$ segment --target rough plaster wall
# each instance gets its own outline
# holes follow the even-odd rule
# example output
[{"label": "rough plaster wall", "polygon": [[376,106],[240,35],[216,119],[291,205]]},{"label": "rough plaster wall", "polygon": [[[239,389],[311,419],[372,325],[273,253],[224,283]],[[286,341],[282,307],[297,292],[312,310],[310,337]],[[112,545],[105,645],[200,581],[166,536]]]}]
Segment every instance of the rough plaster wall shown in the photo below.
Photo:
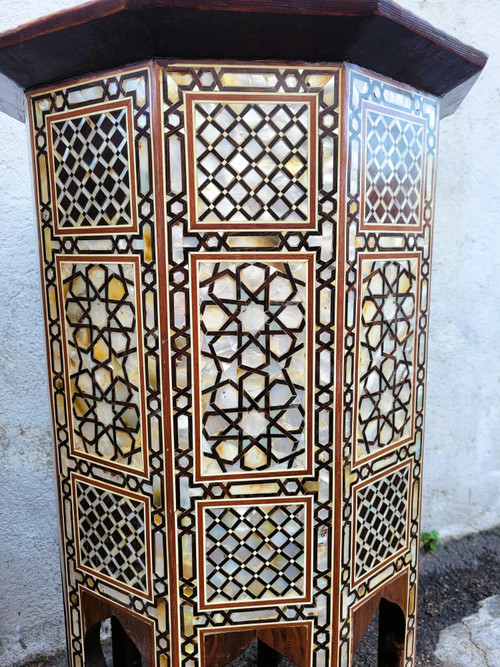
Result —
[{"label": "rough plaster wall", "polygon": [[[402,5],[456,36],[491,53],[487,69],[459,110],[441,125],[431,317],[423,507],[423,528],[437,528],[443,536],[456,536],[498,524],[500,515],[500,458],[498,397],[500,372],[498,345],[500,338],[498,259],[496,242],[499,203],[498,168],[499,143],[496,116],[499,107],[500,49],[498,41],[500,6],[496,0],[402,0]],[[0,560],[2,572],[0,579],[0,665],[9,666],[29,657],[63,649],[63,618],[57,546],[57,521],[45,363],[36,242],[25,127],[4,115],[0,116],[0,476]],[[36,0],[0,0],[0,30],[5,30],[49,12],[78,4],[68,0],[44,0],[43,6]]]},{"label": "rough plaster wall", "polygon": [[443,120],[440,131],[433,259],[423,490],[423,529],[438,529],[444,537],[456,536],[498,525],[500,521],[500,282],[498,276],[500,262],[496,246],[499,232],[500,188],[498,113],[500,106],[500,3],[496,0],[404,0],[401,4],[438,27],[489,53],[490,58],[485,70],[467,97],[454,115]]}]

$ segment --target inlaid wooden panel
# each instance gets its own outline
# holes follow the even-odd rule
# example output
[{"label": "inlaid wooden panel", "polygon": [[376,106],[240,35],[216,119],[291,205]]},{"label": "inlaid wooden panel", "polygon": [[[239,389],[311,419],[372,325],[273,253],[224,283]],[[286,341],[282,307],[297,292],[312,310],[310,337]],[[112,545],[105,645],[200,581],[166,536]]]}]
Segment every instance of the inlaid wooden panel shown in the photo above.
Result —
[{"label": "inlaid wooden panel", "polygon": [[151,74],[146,65],[86,78],[32,93],[28,99],[30,114],[50,382],[56,451],[56,463],[65,567],[65,600],[70,665],[82,667],[85,662],[81,599],[100,599],[106,609],[126,609],[145,620],[141,627],[149,627],[146,652],[158,666],[171,647],[167,604],[168,592],[165,502],[163,491],[164,472],[157,248],[155,206],[155,177],[151,111]]},{"label": "inlaid wooden panel", "polygon": [[332,658],[330,637],[334,605],[331,585],[333,482],[334,349],[340,71],[334,67],[165,64],[163,82],[167,248],[168,329],[170,333],[169,401],[173,407],[171,437],[175,469],[168,483],[171,493],[170,529],[175,536],[177,558],[171,560],[171,578],[179,582],[177,599],[171,598],[173,625],[179,617],[179,659],[190,665],[200,660],[199,631],[231,625],[235,629],[257,623],[276,626],[313,620],[314,663],[326,666]]},{"label": "inlaid wooden panel", "polygon": [[317,98],[315,94],[299,93],[275,94],[268,92],[243,93],[229,92],[189,92],[185,93],[186,109],[186,135],[188,158],[188,180],[191,229],[314,229],[316,225],[316,190]]},{"label": "inlaid wooden panel", "polygon": [[75,507],[77,562],[80,568],[105,580],[147,597],[151,597],[151,558],[150,549],[149,498],[128,492],[123,492],[119,488],[73,475],[72,479]]},{"label": "inlaid wooden panel", "polygon": [[100,227],[112,227],[114,231],[137,230],[135,164],[133,145],[132,108],[131,99],[122,100],[71,111],[51,113],[46,116],[49,166],[52,193],[54,198],[53,211],[56,232],[62,234],[78,229],[80,234],[93,233]]},{"label": "inlaid wooden panel", "polygon": [[289,603],[309,600],[311,591],[311,498],[297,498],[280,499],[270,498],[266,500],[241,499],[236,501],[200,501],[197,506],[198,516],[198,554],[201,582],[200,607],[204,609],[263,607],[280,602]]},{"label": "inlaid wooden panel", "polygon": [[312,468],[312,434],[313,424],[312,403],[314,343],[312,330],[314,266],[314,255],[302,253],[253,253],[250,259],[243,253],[191,253],[194,374],[194,405],[196,461],[196,476],[202,479],[226,479],[236,476],[253,478],[310,472]]},{"label": "inlaid wooden panel", "polygon": [[[345,233],[340,233],[339,258],[341,281],[339,318],[343,320],[343,330],[338,332],[338,352],[342,370],[342,382],[338,386],[338,399],[343,408],[337,412],[339,459],[336,521],[341,525],[335,559],[335,576],[340,590],[336,664],[348,666],[353,656],[353,637],[359,642],[361,630],[352,626],[377,610],[369,601],[378,601],[391,586],[406,587],[403,608],[406,637],[402,645],[404,667],[414,666],[415,607],[419,543],[419,515],[421,488],[423,423],[429,294],[431,228],[433,217],[438,112],[437,99],[350,65],[347,78],[348,106],[346,149]],[[353,612],[363,607],[363,615]]]}]

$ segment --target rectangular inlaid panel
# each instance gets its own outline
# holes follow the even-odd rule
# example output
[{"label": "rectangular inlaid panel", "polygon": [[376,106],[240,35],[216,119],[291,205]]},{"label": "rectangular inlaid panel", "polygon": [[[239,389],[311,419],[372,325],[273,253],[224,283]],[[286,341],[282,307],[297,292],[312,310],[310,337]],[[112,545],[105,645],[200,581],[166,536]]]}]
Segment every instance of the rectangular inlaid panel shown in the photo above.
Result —
[{"label": "rectangular inlaid panel", "polygon": [[155,667],[170,650],[170,629],[167,602],[168,596],[166,509],[164,489],[164,448],[158,260],[160,227],[156,214],[155,174],[160,160],[153,148],[152,68],[147,64],[89,76],[28,93],[28,103],[41,260],[43,297],[60,512],[69,664],[82,667],[85,661],[78,587],[83,586],[112,607],[120,604],[138,614],[155,630]]},{"label": "rectangular inlaid panel", "polygon": [[313,304],[314,255],[302,253],[253,253],[250,259],[243,254],[225,253],[192,253],[191,260],[194,373],[194,400],[196,463],[197,477],[204,479],[295,475],[301,472],[310,473],[312,464]]},{"label": "rectangular inlaid panel", "polygon": [[410,499],[412,463],[407,463],[390,472],[354,486],[353,492],[354,498],[355,532],[353,536],[353,580],[356,584],[370,576],[396,558],[404,553],[408,546],[409,538]]},{"label": "rectangular inlaid panel", "polygon": [[366,229],[384,227],[395,229],[410,227],[421,228],[422,222],[425,140],[425,123],[423,119],[379,106],[365,103],[363,121],[364,131],[363,142],[364,146],[362,184],[365,204],[361,212],[362,216],[361,227]]},{"label": "rectangular inlaid panel", "polygon": [[200,594],[200,607],[205,608],[214,608],[258,606],[269,604],[305,601],[310,597],[311,557],[311,545],[310,532],[312,507],[310,498],[267,499],[267,500],[242,499],[234,502],[200,501],[198,505],[198,519],[199,561],[201,585]]},{"label": "rectangular inlaid panel", "polygon": [[316,170],[317,96],[313,94],[223,93],[186,92],[186,118],[190,220],[190,229],[257,229],[316,228]]},{"label": "rectangular inlaid panel", "polygon": [[400,445],[412,439],[414,427],[414,389],[416,320],[420,287],[420,259],[417,253],[403,255],[370,253],[360,255],[358,267],[358,328],[356,378],[356,446],[354,461],[358,462],[370,456],[381,454],[383,450]]},{"label": "rectangular inlaid panel", "polygon": [[149,500],[137,494],[122,491],[116,487],[72,475],[72,481],[75,507],[74,508],[78,567],[127,590],[131,590],[149,598],[151,591],[151,565],[149,523]]},{"label": "rectangular inlaid panel", "polygon": [[[173,472],[167,483],[170,529],[176,536],[177,557],[170,560],[171,579],[180,583],[171,598],[172,636],[178,636],[178,658],[191,666],[200,662],[199,632],[230,625],[237,629],[252,624],[302,623],[314,619],[313,642],[316,667],[330,664],[332,657],[331,633],[336,604],[332,594],[335,378],[335,327],[337,288],[338,185],[341,70],[337,67],[177,63],[162,63],[167,249],[168,330],[170,355],[168,372]],[[233,515],[242,531],[251,519],[254,506],[270,505],[269,516],[283,506],[294,505],[295,515],[311,502],[309,530],[301,529],[301,540],[310,538],[314,546],[310,564],[312,582],[307,604],[305,585],[282,553],[282,580],[265,567],[249,591],[242,589],[250,573],[249,558],[236,545],[238,581],[230,580],[232,573],[214,570],[223,566],[216,542],[210,542],[210,556],[196,554],[207,527],[216,534],[222,517]],[[256,541],[263,538],[257,527],[250,529]],[[275,557],[281,547],[268,543]]]},{"label": "rectangular inlaid panel", "polygon": [[336,449],[339,453],[335,517],[340,537],[334,557],[334,585],[339,589],[339,605],[335,625],[335,663],[342,667],[350,666],[357,629],[353,629],[353,610],[362,608],[370,599],[375,600],[396,581],[407,582],[406,599],[411,600],[406,613],[405,667],[414,666],[415,603],[417,592],[423,435],[431,252],[439,100],[358,67],[347,65],[346,167],[344,220],[339,239],[339,322],[337,345],[339,367],[338,404],[343,407],[336,412]]},{"label": "rectangular inlaid panel", "polygon": [[140,294],[140,275],[138,258],[105,256],[89,258],[85,255],[57,256],[57,266],[61,311],[64,315],[63,335],[65,368],[70,389],[67,393],[69,417],[74,454],[101,460],[112,466],[127,466],[144,472],[146,466],[143,420],[144,411],[143,390],[142,334]]},{"label": "rectangular inlaid panel", "polygon": [[97,233],[111,227],[114,231],[125,230],[133,231],[137,227],[135,195],[135,166],[131,118],[132,106],[129,99],[71,111],[51,114],[46,116],[48,147],[48,155],[54,204],[55,229],[57,233]]}]

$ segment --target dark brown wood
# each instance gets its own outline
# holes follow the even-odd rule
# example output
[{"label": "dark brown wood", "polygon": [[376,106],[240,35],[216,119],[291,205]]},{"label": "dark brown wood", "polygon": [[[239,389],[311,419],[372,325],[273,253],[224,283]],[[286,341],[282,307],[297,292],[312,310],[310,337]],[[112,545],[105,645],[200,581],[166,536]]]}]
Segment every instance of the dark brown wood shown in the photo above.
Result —
[{"label": "dark brown wood", "polygon": [[[109,601],[89,591],[81,589],[81,607],[83,614],[83,634],[85,638],[89,632],[89,646],[91,650],[91,662],[88,663],[89,667],[101,667],[99,650],[95,648],[96,638],[96,631],[98,640],[100,622],[108,618],[116,618],[142,657],[146,667],[152,667],[154,663],[155,649],[153,623],[145,620],[135,613]],[[136,663],[117,662],[124,667],[133,667]],[[86,649],[88,641],[86,637],[85,642]]]},{"label": "dark brown wood", "polygon": [[[432,27],[426,22],[389,0],[252,0],[211,0],[102,0],[67,10],[30,23],[0,35],[0,72],[10,80],[1,87],[0,97],[5,111],[18,118],[24,116],[16,86],[25,89],[104,69],[153,58],[254,60],[334,62],[352,62],[441,97],[479,74],[488,59],[485,54]],[[448,114],[466,94],[467,87],[462,88],[445,108]]]},{"label": "dark brown wood", "polygon": [[204,640],[205,656],[203,667],[223,667],[239,656],[256,638],[256,630],[248,630],[220,633],[207,634]]},{"label": "dark brown wood", "polygon": [[240,630],[224,628],[219,631],[210,630],[201,632],[201,641],[202,667],[223,667],[236,658],[255,640],[259,640],[258,650],[259,664],[266,667],[272,667],[278,664],[282,656],[286,657],[299,667],[306,667],[310,665],[312,648],[311,627],[309,623],[286,623],[276,624],[257,625]]},{"label": "dark brown wood", "polygon": [[112,647],[113,665],[120,665],[120,667],[141,667],[141,655],[136,646],[124,630],[120,622],[115,615],[111,617],[112,641]]},{"label": "dark brown wood", "polygon": [[[357,607],[352,616],[352,656],[355,655],[364,634],[383,599],[392,604],[397,605],[404,617],[407,609],[408,591],[408,572],[406,571],[380,588],[376,593],[368,598],[364,603]],[[380,647],[386,647],[392,636],[399,638],[399,625],[394,632],[394,614],[389,607],[384,607],[381,611],[382,622],[379,626],[379,661],[380,659]],[[390,654],[385,648],[382,652],[386,660],[390,660]],[[404,644],[404,629],[403,631],[402,643]],[[394,666],[399,667],[399,663],[395,662]],[[392,663],[386,662],[392,667]],[[400,640],[395,643],[401,644]]]}]

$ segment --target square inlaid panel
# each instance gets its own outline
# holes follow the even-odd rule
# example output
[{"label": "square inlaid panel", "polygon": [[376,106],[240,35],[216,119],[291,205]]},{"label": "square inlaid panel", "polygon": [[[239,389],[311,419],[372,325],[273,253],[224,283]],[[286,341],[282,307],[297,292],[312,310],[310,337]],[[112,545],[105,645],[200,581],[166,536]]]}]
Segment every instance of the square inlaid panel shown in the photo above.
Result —
[{"label": "square inlaid panel", "polygon": [[408,462],[395,469],[354,486],[354,523],[352,576],[354,585],[367,578],[405,552],[409,543],[410,500],[412,463]]},{"label": "square inlaid panel", "polygon": [[130,100],[122,100],[82,109],[52,114],[46,116],[50,179],[53,196],[53,211],[55,231],[60,234],[74,234],[76,230],[81,234],[128,230],[135,231],[137,227],[137,220],[135,196],[135,167],[132,122],[132,105]]},{"label": "square inlaid panel", "polygon": [[311,526],[312,498],[296,498],[241,499],[230,501],[198,501],[198,549],[200,584],[200,608],[206,609],[215,608],[255,606],[267,606],[278,603],[293,603],[307,600],[311,593]]},{"label": "square inlaid panel", "polygon": [[139,293],[140,288],[139,259],[135,257],[68,255],[57,257],[56,267],[59,283],[60,309],[65,315],[62,329],[65,370],[70,390],[66,392],[72,451],[79,456],[96,460],[111,467],[131,468],[143,473],[146,469],[146,451],[142,441],[145,433],[143,422],[144,418],[142,332],[142,320]]},{"label": "square inlaid panel", "polygon": [[419,304],[420,280],[420,254],[408,253],[403,255],[370,253],[359,257],[358,272],[358,329],[356,375],[356,437],[355,462],[380,454],[385,450],[408,442],[413,438],[414,424],[416,329],[416,320]]},{"label": "square inlaid panel", "polygon": [[101,482],[85,479],[77,475],[72,476],[77,564],[79,568],[119,587],[146,597],[151,597],[151,563],[149,525],[149,499],[138,494],[122,490]]},{"label": "square inlaid panel", "polygon": [[363,159],[362,190],[364,197],[364,206],[361,211],[361,229],[378,229],[382,227],[395,230],[421,229],[422,223],[424,176],[424,158],[426,138],[425,120],[381,107],[365,103],[363,110],[364,135],[363,139],[364,151]]},{"label": "square inlaid panel", "polygon": [[314,229],[316,225],[316,158],[317,96],[312,94],[232,93],[190,93],[186,94],[186,137],[187,141],[190,220],[190,229],[289,229]]},{"label": "square inlaid panel", "polygon": [[310,471],[312,466],[313,318],[314,256],[306,253],[252,253],[252,257],[231,253],[192,253],[191,258],[193,338],[197,474],[198,478],[285,476]]}]

